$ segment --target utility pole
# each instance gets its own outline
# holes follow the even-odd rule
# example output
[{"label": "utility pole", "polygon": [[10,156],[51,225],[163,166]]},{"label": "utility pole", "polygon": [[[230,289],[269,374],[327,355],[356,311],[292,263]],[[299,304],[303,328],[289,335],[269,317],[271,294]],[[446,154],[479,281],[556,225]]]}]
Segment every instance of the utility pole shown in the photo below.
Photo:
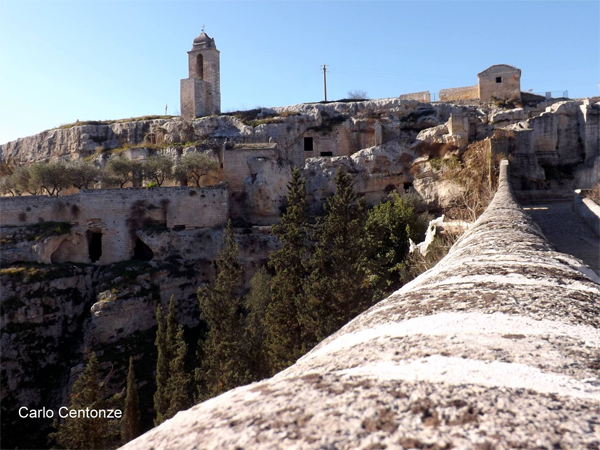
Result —
[{"label": "utility pole", "polygon": [[325,64],[322,65],[323,75],[324,93],[324,101],[327,101],[327,94],[326,77],[327,65]]}]

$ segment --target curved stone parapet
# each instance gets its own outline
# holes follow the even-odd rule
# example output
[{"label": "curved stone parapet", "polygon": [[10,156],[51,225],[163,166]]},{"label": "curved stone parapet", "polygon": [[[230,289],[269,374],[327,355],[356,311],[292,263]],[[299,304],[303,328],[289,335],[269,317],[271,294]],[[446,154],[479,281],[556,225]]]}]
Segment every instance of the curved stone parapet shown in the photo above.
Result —
[{"label": "curved stone parapet", "polygon": [[270,379],[240,387],[185,411],[123,447],[129,449],[407,449],[600,448],[600,281],[595,273],[573,257],[553,251],[534,222],[514,201],[507,178],[507,162],[502,163],[498,192],[484,214],[437,265],[361,315],[287,369]]}]

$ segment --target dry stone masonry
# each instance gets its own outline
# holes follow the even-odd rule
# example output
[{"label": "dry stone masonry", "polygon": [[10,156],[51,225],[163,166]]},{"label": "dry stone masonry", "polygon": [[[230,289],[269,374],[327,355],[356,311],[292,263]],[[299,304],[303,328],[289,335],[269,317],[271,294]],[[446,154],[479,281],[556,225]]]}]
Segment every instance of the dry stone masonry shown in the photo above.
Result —
[{"label": "dry stone masonry", "polygon": [[528,215],[516,204],[509,187],[506,161],[501,168],[500,188],[488,209],[439,264],[349,323],[288,369],[267,380],[236,389],[182,412],[124,447],[128,449],[259,449],[411,449],[598,448],[600,444],[600,289],[599,277],[575,258],[554,251]]}]

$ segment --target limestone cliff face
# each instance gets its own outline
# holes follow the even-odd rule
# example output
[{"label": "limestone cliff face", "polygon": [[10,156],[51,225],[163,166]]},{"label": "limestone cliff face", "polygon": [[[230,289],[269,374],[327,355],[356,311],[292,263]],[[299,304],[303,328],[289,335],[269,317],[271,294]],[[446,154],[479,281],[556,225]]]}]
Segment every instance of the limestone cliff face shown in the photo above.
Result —
[{"label": "limestone cliff face", "polygon": [[[138,230],[138,235],[156,256],[150,262],[130,261],[104,266],[77,264],[18,264],[0,270],[0,310],[2,367],[0,378],[3,425],[2,448],[47,448],[45,437],[51,430],[52,420],[39,420],[33,428],[31,422],[17,417],[18,407],[57,409],[69,402],[69,388],[81,372],[85,348],[97,353],[105,373],[113,373],[106,383],[113,392],[120,392],[125,378],[129,356],[135,357],[143,409],[151,405],[154,391],[156,308],[159,303],[166,309],[171,295],[177,300],[177,320],[184,325],[190,342],[196,342],[202,331],[196,289],[214,278],[214,261],[221,247],[222,229],[201,229],[197,230]],[[247,285],[254,272],[278,246],[268,229],[255,228],[237,231],[236,240],[240,248],[240,262],[246,268],[243,282]],[[65,239],[64,234],[36,241],[27,233],[12,229],[9,234],[3,233],[2,256],[14,254],[13,250],[43,246],[45,241]],[[7,243],[9,235],[17,242]]]},{"label": "limestone cliff face", "polygon": [[84,319],[94,299],[94,284],[97,268],[90,267],[84,268],[72,266],[34,266],[6,268],[0,276],[1,290],[1,335],[2,369],[0,377],[3,430],[2,444],[7,448],[19,447],[36,448],[45,445],[35,438],[40,429],[46,431],[51,422],[38,424],[32,433],[31,425],[19,418],[16,413],[21,406],[34,407],[62,404],[66,395],[71,368],[80,362],[82,350],[81,345],[84,333]]},{"label": "limestone cliff face", "polygon": [[78,159],[94,154],[97,147],[106,148],[116,148],[128,144],[136,144],[142,142],[147,134],[152,130],[165,124],[168,120],[150,120],[146,121],[136,121],[106,125],[87,125],[53,129],[31,136],[19,139],[0,146],[0,160],[2,164],[15,166],[40,161],[64,158],[69,159]]},{"label": "limestone cliff face", "polygon": [[600,445],[598,414],[600,406],[600,381],[598,369],[600,345],[600,278],[574,257],[554,252],[534,223],[515,202],[509,186],[506,167],[502,166],[498,193],[486,211],[439,264],[349,323],[289,368],[270,379],[233,390],[183,412],[123,447],[127,449],[241,449],[411,448],[595,448]]}]

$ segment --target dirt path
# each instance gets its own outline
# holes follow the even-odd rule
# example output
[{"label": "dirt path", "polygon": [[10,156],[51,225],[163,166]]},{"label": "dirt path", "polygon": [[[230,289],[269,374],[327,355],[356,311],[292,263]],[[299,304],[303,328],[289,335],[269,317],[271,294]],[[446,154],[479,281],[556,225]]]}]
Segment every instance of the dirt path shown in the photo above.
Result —
[{"label": "dirt path", "polygon": [[582,260],[598,274],[600,274],[600,240],[594,233],[572,210],[572,202],[553,203],[532,205],[522,205],[525,210],[541,228],[546,237],[560,252],[570,254]]}]

